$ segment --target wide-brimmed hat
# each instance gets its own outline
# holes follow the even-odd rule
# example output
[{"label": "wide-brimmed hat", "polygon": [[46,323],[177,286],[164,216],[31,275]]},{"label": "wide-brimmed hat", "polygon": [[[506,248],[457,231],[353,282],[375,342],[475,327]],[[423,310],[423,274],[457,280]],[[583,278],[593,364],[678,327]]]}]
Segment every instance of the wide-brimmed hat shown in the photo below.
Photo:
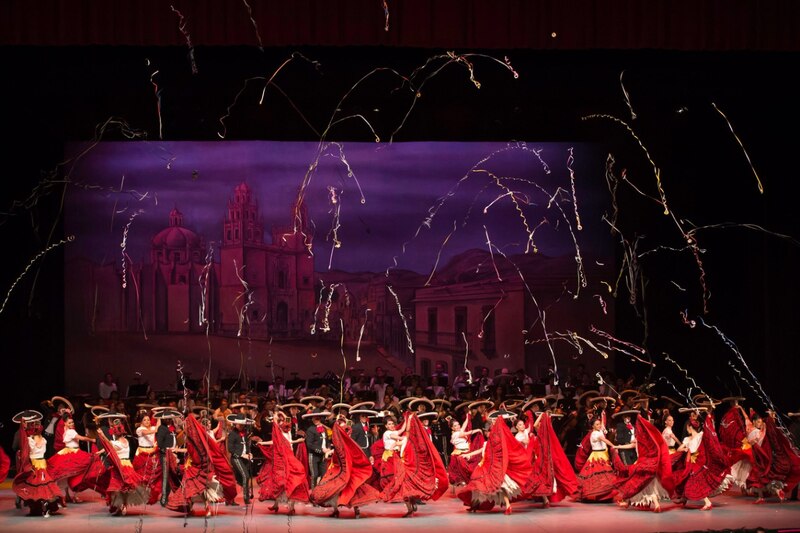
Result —
[{"label": "wide-brimmed hat", "polygon": [[300,403],[289,403],[278,406],[281,410],[288,409],[292,407],[294,407],[300,409],[306,409],[307,405]]},{"label": "wide-brimmed hat", "polygon": [[157,404],[143,403],[138,403],[140,404],[136,404],[136,408],[140,411],[146,411],[155,409],[159,407]]},{"label": "wide-brimmed hat", "polygon": [[628,389],[621,391],[619,394],[620,401],[624,402],[627,397],[630,396],[635,396],[639,395],[639,391],[634,389]]},{"label": "wide-brimmed hat", "polygon": [[375,406],[375,402],[371,401],[363,401],[365,402],[361,402],[351,405],[350,409],[351,411],[361,409],[371,409]]},{"label": "wide-brimmed hat", "polygon": [[97,416],[98,420],[105,420],[124,419],[128,416],[120,413],[112,412],[108,412]]},{"label": "wide-brimmed hat", "polygon": [[256,409],[259,407],[255,404],[249,403],[236,403],[234,404],[230,404],[229,407],[231,409],[238,409],[242,407],[244,407],[250,409]]},{"label": "wide-brimmed hat", "polygon": [[363,415],[371,417],[376,417],[378,416],[378,412],[373,410],[367,409],[351,409],[349,412],[350,415]]},{"label": "wide-brimmed hat", "polygon": [[110,410],[107,406],[101,405],[95,405],[90,407],[90,411],[93,416],[97,417],[104,413],[108,413]]},{"label": "wide-brimmed hat", "polygon": [[418,399],[417,397],[411,396],[406,398],[402,399],[398,402],[398,405],[402,408],[408,403]]},{"label": "wide-brimmed hat", "polygon": [[60,396],[53,396],[50,401],[54,406],[59,403],[63,403],[70,412],[73,413],[75,412],[73,405],[69,400],[64,397]]},{"label": "wide-brimmed hat", "polygon": [[427,406],[427,407],[431,409],[435,409],[435,405],[434,402],[426,398],[417,398],[409,402],[409,409],[416,409],[419,405],[423,404]]},{"label": "wide-brimmed hat", "polygon": [[160,409],[156,412],[154,412],[153,417],[156,419],[165,419],[182,418],[182,413],[175,409],[169,407],[164,409]]},{"label": "wide-brimmed hat", "polygon": [[595,396],[588,400],[588,403],[593,404],[597,402],[606,401],[604,402],[611,403],[616,403],[616,401],[613,397],[607,396]]},{"label": "wide-brimmed hat", "polygon": [[488,417],[491,419],[498,418],[509,419],[516,418],[518,414],[505,410],[496,410],[489,413]]},{"label": "wide-brimmed hat", "polygon": [[682,404],[683,403],[671,397],[667,396],[660,396],[659,399],[670,403],[676,406],[681,406]]},{"label": "wide-brimmed hat", "polygon": [[468,404],[469,409],[477,408],[477,407],[481,405],[485,405],[490,409],[494,406],[494,402],[491,401],[487,399],[483,399],[485,400],[480,400],[474,401]]},{"label": "wide-brimmed hat", "polygon": [[742,401],[746,401],[746,398],[742,396],[731,396],[722,398],[721,399],[722,402],[728,402],[732,404]]},{"label": "wide-brimmed hat", "polygon": [[536,404],[540,404],[543,409],[546,405],[548,400],[544,397],[537,397],[529,400],[522,405],[521,409],[523,412],[529,409],[532,405]]},{"label": "wide-brimmed hat", "polygon": [[318,396],[308,396],[300,398],[300,402],[304,403],[312,401],[319,401],[324,402],[326,399],[324,397]]},{"label": "wide-brimmed hat", "polygon": [[800,417],[800,412],[790,412],[786,414],[789,417],[795,418]]},{"label": "wide-brimmed hat", "polygon": [[589,397],[599,396],[600,395],[599,391],[595,390],[588,390],[583,393],[577,397],[577,399],[578,403],[583,404],[586,398]]},{"label": "wide-brimmed hat", "polygon": [[640,414],[638,410],[624,410],[616,412],[612,416],[612,418],[617,418],[621,417],[628,416],[632,417],[637,415]]},{"label": "wide-brimmed hat", "polygon": [[468,408],[471,403],[474,403],[470,400],[466,401],[465,401],[458,404],[454,407],[454,411],[458,411],[463,408],[467,407]]},{"label": "wide-brimmed hat", "polygon": [[40,421],[43,419],[43,415],[39,411],[33,410],[25,410],[18,413],[11,418],[14,423],[20,423],[24,422],[27,423],[31,422]]},{"label": "wide-brimmed hat", "polygon": [[428,411],[426,412],[420,413],[416,415],[417,417],[421,419],[426,418],[434,418],[438,416],[438,413],[434,411]]},{"label": "wide-brimmed hat", "polygon": [[438,406],[442,405],[446,405],[447,407],[451,407],[452,405],[450,401],[443,399],[435,399],[431,401]]},{"label": "wide-brimmed hat", "polygon": [[328,411],[322,411],[320,412],[314,412],[303,414],[302,417],[304,419],[313,418],[315,417],[324,418],[332,415],[332,413]]},{"label": "wide-brimmed hat", "polygon": [[254,424],[254,420],[243,413],[234,413],[226,416],[226,420],[230,423],[234,424],[249,425]]},{"label": "wide-brimmed hat", "polygon": [[352,407],[350,404],[342,403],[335,403],[331,408],[334,412],[340,409],[344,409],[349,411]]}]

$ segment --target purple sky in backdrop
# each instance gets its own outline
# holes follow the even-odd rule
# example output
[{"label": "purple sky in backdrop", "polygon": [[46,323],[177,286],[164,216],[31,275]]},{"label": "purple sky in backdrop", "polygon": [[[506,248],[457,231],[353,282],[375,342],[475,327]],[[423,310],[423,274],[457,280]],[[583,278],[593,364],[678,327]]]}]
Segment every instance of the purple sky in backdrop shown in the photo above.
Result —
[{"label": "purple sky in backdrop", "polygon": [[[470,248],[487,249],[484,224],[493,243],[509,255],[523,252],[527,238],[521,218],[508,197],[499,200],[484,215],[484,208],[504,192],[486,173],[475,173],[457,185],[471,167],[490,154],[506,147],[506,143],[454,142],[413,142],[392,144],[344,143],[344,152],[367,201],[361,205],[359,189],[339,159],[335,145],[325,152],[307,190],[306,203],[315,226],[314,245],[317,271],[327,270],[331,244],[326,238],[333,222],[327,187],[336,187],[342,200],[339,238],[343,245],[333,256],[332,268],[349,271],[382,271],[393,264],[392,257],[398,255],[398,267],[428,273],[447,234],[457,227],[443,251],[440,267],[452,256]],[[267,240],[270,226],[290,223],[290,209],[309,164],[315,159],[317,143],[251,141],[199,142],[137,142],[102,142],[75,165],[71,179],[106,190],[73,187],[68,192],[65,217],[66,233],[77,237],[67,248],[67,257],[85,256],[97,261],[120,261],[120,246],[125,226],[136,209],[144,210],[132,222],[127,240],[128,253],[135,262],[149,257],[150,239],[168,224],[168,214],[175,205],[184,215],[184,225],[212,242],[221,240],[223,217],[234,187],[243,180],[249,184],[258,202]],[[548,176],[534,153],[520,149],[506,150],[479,166],[499,176],[531,180],[552,193],[559,185],[569,193],[568,148],[573,146],[578,204],[584,230],[577,233],[572,203],[560,203],[584,252],[610,257],[612,248],[607,226],[600,220],[608,194],[604,178],[604,152],[588,144],[528,143],[528,148],[537,150],[552,171]],[[502,183],[532,199],[533,204],[521,206],[531,228],[546,218],[550,222],[536,231],[535,241],[542,253],[552,256],[574,253],[574,245],[568,229],[555,206],[547,209],[547,198],[531,184],[516,180]],[[410,240],[439,198],[453,191],[431,222],[401,255],[403,243]],[[151,195],[141,202],[132,195],[116,193],[125,175],[124,188]],[[75,143],[67,148],[72,153],[85,145]]]}]

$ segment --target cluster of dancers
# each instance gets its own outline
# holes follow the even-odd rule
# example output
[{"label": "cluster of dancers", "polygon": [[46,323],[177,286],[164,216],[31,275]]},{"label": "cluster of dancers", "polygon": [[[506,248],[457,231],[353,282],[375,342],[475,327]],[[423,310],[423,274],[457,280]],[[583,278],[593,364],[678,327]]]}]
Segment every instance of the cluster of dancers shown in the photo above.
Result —
[{"label": "cluster of dancers", "polygon": [[[390,411],[375,412],[373,401],[324,409],[325,398],[313,396],[274,408],[263,422],[272,425],[269,440],[253,434],[255,404],[232,405],[234,412],[198,408],[183,413],[170,406],[142,405],[134,430],[125,416],[101,406],[90,406],[96,432],[94,439],[77,433],[69,400],[54,396],[57,408],[52,455],[46,458],[48,448],[40,412],[26,409],[12,419],[19,424],[14,488],[18,508],[27,507],[31,515],[48,516],[79,500],[81,491],[92,490],[103,496],[111,515],[125,515],[131,506],[158,505],[188,515],[195,504],[202,504],[206,517],[215,513],[220,505],[237,506],[239,496],[247,507],[255,501],[271,502],[270,511],[294,514],[297,503],[332,509],[330,516],[337,517],[344,507],[357,519],[365,505],[381,502],[404,502],[406,517],[452,490],[470,512],[489,511],[498,506],[507,515],[518,502],[532,502],[545,508],[566,498],[582,502],[616,502],[620,507],[639,506],[659,512],[666,501],[680,506],[695,501],[703,511],[712,509],[711,499],[734,486],[760,503],[768,499],[785,500],[800,482],[800,456],[785,432],[776,423],[775,412],[762,417],[741,407],[740,398],[725,398],[729,407],[716,423],[715,416],[722,402],[708,397],[695,398],[691,407],[651,410],[646,394],[633,398],[636,409],[614,408],[619,401],[591,391],[580,396],[578,409],[589,426],[571,462],[553,425],[564,418],[545,397],[496,405],[486,399],[454,406],[444,399],[407,398]],[[446,424],[450,431],[446,453],[435,445],[433,426]],[[683,440],[674,435],[675,416],[686,416]],[[10,459],[0,452],[0,468],[8,472]]]}]

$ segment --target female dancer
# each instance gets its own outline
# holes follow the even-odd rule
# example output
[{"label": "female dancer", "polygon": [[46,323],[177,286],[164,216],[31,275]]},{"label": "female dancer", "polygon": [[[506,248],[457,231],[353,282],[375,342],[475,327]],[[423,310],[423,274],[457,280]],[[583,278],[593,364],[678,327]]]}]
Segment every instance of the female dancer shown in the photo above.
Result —
[{"label": "female dancer", "polygon": [[404,434],[406,427],[405,423],[398,428],[396,419],[392,416],[386,416],[384,423],[386,429],[383,434],[382,440],[383,446],[383,452],[381,457],[379,469],[380,475],[380,486],[381,490],[392,483],[395,474],[396,466],[402,448],[405,444],[407,438]]},{"label": "female dancer", "polygon": [[[455,487],[464,485],[469,482],[472,472],[480,459],[475,454],[469,459],[464,455],[476,450],[471,448],[471,435],[482,433],[482,429],[471,429],[471,418],[467,416],[463,429],[458,420],[454,419],[451,422],[451,436],[450,440],[453,447],[448,468],[448,473],[449,483]],[[480,446],[476,448],[479,451],[482,447],[483,441]]]},{"label": "female dancer", "polygon": [[[330,464],[327,469],[325,474],[310,494],[309,500],[317,505],[334,508],[331,517],[339,517],[338,506],[353,507],[355,518],[359,518],[361,506],[381,500],[381,496],[377,489],[370,485],[369,481],[373,474],[372,465],[362,449],[350,436],[350,429],[345,420],[340,418],[334,425],[332,435],[332,441],[333,451]],[[375,411],[357,410],[350,413],[376,415]]]},{"label": "female dancer", "polygon": [[505,421],[515,416],[507,411],[496,411],[489,416],[491,427],[488,438],[481,452],[469,452],[475,454],[482,453],[482,460],[472,474],[470,482],[456,494],[468,507],[468,511],[489,510],[498,504],[505,507],[505,514],[511,514],[511,501],[521,494],[528,492],[533,470],[529,456],[512,435]]},{"label": "female dancer", "polygon": [[[203,502],[206,516],[212,515],[211,504],[224,501],[229,505],[234,501],[237,491],[234,473],[221,447],[210,441],[207,431],[191,413],[185,420],[184,428],[185,442],[185,449],[172,448],[176,452],[184,452],[188,455],[184,467],[184,474],[180,487],[170,493],[166,507],[173,511],[189,513],[194,502]],[[177,412],[168,412],[163,416],[180,416]]]},{"label": "female dancer", "polygon": [[621,507],[638,506],[648,506],[655,512],[661,512],[660,500],[668,500],[674,486],[669,449],[663,435],[643,416],[637,416],[635,433],[636,437],[635,446],[637,454],[637,460],[631,465],[625,465],[615,453],[614,460],[615,467],[620,474],[620,478],[616,485],[618,493],[615,499]]},{"label": "female dancer", "polygon": [[158,429],[157,425],[153,426],[151,416],[146,411],[141,414],[136,431],[138,443],[134,459],[132,463],[135,471],[142,477],[143,482],[150,490],[148,504],[152,505],[159,501],[161,495],[162,475],[162,466],[155,440],[156,433]]},{"label": "female dancer", "polygon": [[[686,427],[689,434],[678,449],[678,452],[685,452],[685,462],[683,468],[677,471],[675,478],[675,491],[680,503],[685,505],[688,500],[702,500],[704,504],[701,510],[709,510],[713,507],[710,499],[724,491],[728,486],[731,480],[727,476],[730,470],[713,425],[713,417],[708,415],[703,426],[703,430],[698,432],[694,424],[688,423]],[[697,409],[706,410],[702,407]]]},{"label": "female dancer", "polygon": [[599,416],[593,419],[591,432],[584,438],[575,459],[575,467],[579,472],[577,477],[578,483],[577,499],[584,501],[610,501],[613,497],[616,480],[616,476],[610,462],[608,448],[614,449],[615,445],[605,437],[603,422]]},{"label": "female dancer", "polygon": [[108,483],[105,487],[106,499],[109,506],[109,512],[114,515],[126,515],[128,505],[142,505],[148,502],[149,494],[149,488],[142,482],[142,478],[134,469],[130,461],[130,446],[123,421],[126,416],[115,413],[108,413],[97,418],[109,420],[110,439],[103,431],[98,431],[98,436],[110,463]]},{"label": "female dancer", "polygon": [[399,457],[395,454],[393,458],[395,466],[394,476],[391,483],[385,487],[381,495],[384,500],[388,502],[401,500],[405,502],[407,511],[404,517],[412,516],[420,502],[430,500],[437,500],[447,491],[448,485],[447,472],[439,454],[434,445],[427,431],[416,413],[407,412],[404,427],[406,427],[406,440]]},{"label": "female dancer", "polygon": [[304,467],[294,454],[292,450],[292,444],[304,442],[303,438],[292,440],[292,427],[290,419],[279,410],[273,418],[272,440],[259,442],[263,453],[265,457],[265,461],[256,479],[260,486],[259,495],[259,501],[274,500],[274,504],[269,509],[276,513],[279,508],[279,503],[288,503],[288,516],[295,515],[295,502],[308,503],[309,499],[308,479]]},{"label": "female dancer", "polygon": [[[75,428],[75,424],[73,418],[67,418],[65,422],[62,437],[64,447],[57,453],[47,460],[48,471],[53,479],[57,482],[66,481],[65,491],[69,500],[69,489],[78,487],[84,473],[92,462],[92,455],[80,449],[79,442],[93,442],[93,439],[78,434]],[[81,502],[77,495],[72,496],[71,501],[77,503]]]},{"label": "female dancer", "polygon": [[42,435],[42,414],[37,411],[30,410],[21,412],[13,417],[13,421],[20,424],[19,433],[19,458],[19,470],[12,483],[12,488],[23,504],[29,508],[29,516],[42,516],[47,517],[58,511],[59,507],[64,505],[63,495],[54,480],[50,477],[44,457],[47,441]]},{"label": "female dancer", "polygon": [[526,494],[526,498],[537,497],[543,498],[543,507],[549,507],[550,502],[558,502],[567,496],[574,497],[578,490],[578,480],[553,428],[550,414],[546,412],[540,415],[535,422],[531,422],[534,416],[529,410],[527,414],[527,432],[529,436],[528,450],[531,458],[533,471],[529,488]]},{"label": "female dancer", "polygon": [[753,444],[754,465],[749,478],[749,483],[758,497],[755,503],[764,503],[766,495],[773,494],[782,502],[786,497],[786,493],[790,494],[800,479],[800,458],[785,435],[777,428],[774,421],[775,413],[770,411],[770,416],[753,420],[753,428],[747,437]]}]

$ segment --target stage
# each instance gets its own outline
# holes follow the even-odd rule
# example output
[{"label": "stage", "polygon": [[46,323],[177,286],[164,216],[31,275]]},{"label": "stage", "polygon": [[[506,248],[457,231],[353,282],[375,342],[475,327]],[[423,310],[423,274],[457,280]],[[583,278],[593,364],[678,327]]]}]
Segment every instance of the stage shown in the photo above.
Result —
[{"label": "stage", "polygon": [[417,514],[412,518],[402,519],[406,507],[401,504],[377,504],[364,507],[360,521],[354,521],[352,510],[342,509],[340,519],[329,518],[330,509],[316,508],[310,505],[298,505],[297,514],[289,519],[282,505],[280,514],[276,515],[267,510],[271,502],[257,502],[254,506],[218,507],[218,515],[205,520],[201,506],[195,506],[195,515],[188,517],[155,506],[131,508],[126,516],[109,516],[107,508],[95,493],[81,494],[86,503],[71,504],[59,514],[48,518],[26,516],[27,511],[14,508],[14,493],[5,487],[0,492],[0,531],[49,531],[60,532],[83,531],[224,531],[261,532],[290,531],[295,533],[349,531],[366,528],[372,533],[395,531],[495,531],[567,532],[578,531],[604,532],[712,531],[762,528],[768,530],[800,528],[800,502],[753,504],[754,500],[729,492],[712,500],[714,506],[711,511],[699,511],[700,503],[685,508],[669,503],[662,505],[663,512],[659,514],[644,510],[619,508],[613,504],[583,504],[569,501],[556,504],[546,509],[535,503],[514,503],[513,515],[505,516],[498,509],[488,513],[469,514],[451,492],[439,501],[420,506]]}]

